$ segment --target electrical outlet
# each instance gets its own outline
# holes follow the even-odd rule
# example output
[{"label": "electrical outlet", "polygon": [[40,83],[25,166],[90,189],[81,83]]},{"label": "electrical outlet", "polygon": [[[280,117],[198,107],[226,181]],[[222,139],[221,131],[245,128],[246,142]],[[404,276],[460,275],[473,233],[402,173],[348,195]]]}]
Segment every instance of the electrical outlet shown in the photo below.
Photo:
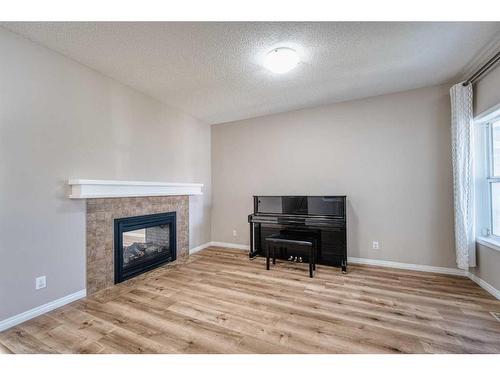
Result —
[{"label": "electrical outlet", "polygon": [[35,280],[35,286],[36,290],[41,289],[46,287],[46,276],[40,276],[42,277],[37,277]]},{"label": "electrical outlet", "polygon": [[379,244],[379,242],[377,241],[373,241],[372,243],[372,247],[375,251],[376,250],[380,249]]},{"label": "electrical outlet", "polygon": [[233,237],[237,237],[237,232],[234,228],[232,232]]}]

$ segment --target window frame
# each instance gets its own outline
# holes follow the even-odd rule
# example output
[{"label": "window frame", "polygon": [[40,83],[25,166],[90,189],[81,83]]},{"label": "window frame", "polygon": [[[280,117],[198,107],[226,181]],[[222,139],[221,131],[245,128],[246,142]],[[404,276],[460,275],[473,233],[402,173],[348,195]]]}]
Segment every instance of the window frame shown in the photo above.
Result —
[{"label": "window frame", "polygon": [[483,123],[486,129],[486,157],[487,173],[486,180],[488,184],[488,216],[489,214],[488,221],[489,225],[488,232],[488,237],[500,243],[500,235],[494,234],[493,227],[493,196],[492,192],[494,183],[500,183],[500,175],[496,176],[494,173],[494,149],[493,124],[499,122],[500,122],[500,113]]}]

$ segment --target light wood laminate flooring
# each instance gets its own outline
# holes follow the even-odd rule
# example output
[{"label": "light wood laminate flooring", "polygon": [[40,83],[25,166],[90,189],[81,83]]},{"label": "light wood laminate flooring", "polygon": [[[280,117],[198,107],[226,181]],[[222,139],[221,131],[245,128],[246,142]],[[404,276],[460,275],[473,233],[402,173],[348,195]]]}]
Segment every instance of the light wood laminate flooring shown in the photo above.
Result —
[{"label": "light wood laminate flooring", "polygon": [[314,279],[308,277],[307,264],[297,264],[280,261],[267,272],[264,258],[249,260],[245,251],[212,247],[190,256],[187,262],[165,266],[38,317],[0,333],[0,353],[318,353],[500,353],[500,324],[489,311],[500,311],[500,302],[467,278],[370,266],[350,265],[346,276],[337,268],[318,266]]}]

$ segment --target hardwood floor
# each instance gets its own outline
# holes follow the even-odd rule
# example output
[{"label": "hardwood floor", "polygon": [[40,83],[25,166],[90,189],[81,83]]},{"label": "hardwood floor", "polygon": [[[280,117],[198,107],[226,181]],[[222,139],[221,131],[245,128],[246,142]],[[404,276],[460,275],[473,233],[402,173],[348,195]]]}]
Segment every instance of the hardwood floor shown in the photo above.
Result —
[{"label": "hardwood floor", "polygon": [[500,353],[500,323],[488,312],[500,310],[500,302],[466,278],[376,267],[350,265],[348,275],[342,275],[338,269],[319,266],[314,280],[308,277],[307,265],[281,262],[266,272],[263,257],[250,261],[246,252],[212,247],[191,256],[186,263],[167,266],[102,291],[95,295],[70,304],[0,333],[0,353],[308,353]]}]

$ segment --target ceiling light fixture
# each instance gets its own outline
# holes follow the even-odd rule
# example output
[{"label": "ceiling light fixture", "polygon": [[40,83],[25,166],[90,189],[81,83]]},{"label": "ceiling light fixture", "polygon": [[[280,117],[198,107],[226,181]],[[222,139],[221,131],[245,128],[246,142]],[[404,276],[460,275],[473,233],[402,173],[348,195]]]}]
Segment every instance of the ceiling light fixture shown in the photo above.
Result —
[{"label": "ceiling light fixture", "polygon": [[276,48],[270,51],[266,56],[264,62],[264,66],[269,70],[275,73],[281,74],[289,71],[296,67],[300,60],[298,55],[295,50],[288,48],[282,47],[280,48]]}]

